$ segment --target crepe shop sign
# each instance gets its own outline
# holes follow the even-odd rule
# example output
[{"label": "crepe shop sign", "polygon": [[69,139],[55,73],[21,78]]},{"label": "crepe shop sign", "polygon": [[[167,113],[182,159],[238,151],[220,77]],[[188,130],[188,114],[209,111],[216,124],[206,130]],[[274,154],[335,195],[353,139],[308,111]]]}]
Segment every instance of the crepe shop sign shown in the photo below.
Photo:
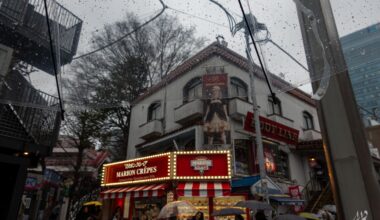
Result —
[{"label": "crepe shop sign", "polygon": [[123,164],[126,170],[116,172],[116,177],[120,178],[121,177],[131,176],[148,174],[157,172],[157,166],[153,166],[149,167],[148,165],[148,161],[146,160],[142,162],[130,163]]},{"label": "crepe shop sign", "polygon": [[108,164],[103,167],[102,182],[103,186],[107,185],[108,186],[123,184],[127,184],[143,182],[155,181],[159,181],[164,180],[170,178],[170,154],[161,154],[132,160]]},{"label": "crepe shop sign", "polygon": [[200,175],[203,175],[204,173],[204,171],[209,170],[210,167],[212,167],[212,160],[207,159],[207,157],[197,157],[196,159],[192,160],[191,161],[191,165],[193,168],[195,170],[200,172]]}]

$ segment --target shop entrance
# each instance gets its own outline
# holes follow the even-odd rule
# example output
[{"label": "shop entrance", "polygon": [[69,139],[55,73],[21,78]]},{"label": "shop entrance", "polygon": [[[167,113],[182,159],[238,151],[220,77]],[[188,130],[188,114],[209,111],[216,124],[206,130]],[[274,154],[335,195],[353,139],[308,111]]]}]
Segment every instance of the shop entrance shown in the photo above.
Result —
[{"label": "shop entrance", "polygon": [[150,198],[136,198],[134,202],[134,207],[132,213],[133,219],[135,220],[139,219],[140,220],[156,220],[160,212],[161,208],[165,205],[166,199],[165,197],[152,197]]}]

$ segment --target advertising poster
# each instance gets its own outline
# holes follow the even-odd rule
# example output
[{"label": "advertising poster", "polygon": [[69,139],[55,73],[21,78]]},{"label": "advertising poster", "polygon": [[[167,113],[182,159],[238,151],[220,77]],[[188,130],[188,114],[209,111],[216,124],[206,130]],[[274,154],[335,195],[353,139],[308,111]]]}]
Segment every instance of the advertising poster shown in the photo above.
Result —
[{"label": "advertising poster", "polygon": [[230,134],[230,123],[228,109],[228,77],[225,73],[223,74],[210,74],[204,75],[202,79],[203,85],[204,110],[203,124],[204,136],[204,146],[226,145],[231,145]]},{"label": "advertising poster", "polygon": [[[299,186],[290,186],[288,187],[289,193],[291,198],[300,199],[301,199],[301,195],[300,191]],[[293,211],[296,213],[302,212],[304,207],[301,205],[294,205],[293,207]]]}]

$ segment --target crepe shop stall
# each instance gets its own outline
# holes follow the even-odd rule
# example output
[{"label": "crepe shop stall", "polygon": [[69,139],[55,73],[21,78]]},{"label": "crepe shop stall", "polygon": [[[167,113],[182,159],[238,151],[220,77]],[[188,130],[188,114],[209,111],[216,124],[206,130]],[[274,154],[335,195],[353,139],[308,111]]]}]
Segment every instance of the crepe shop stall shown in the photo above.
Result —
[{"label": "crepe shop stall", "polygon": [[[103,165],[102,188],[101,196],[104,205],[103,210],[103,219],[110,219],[117,207],[121,208],[121,214],[124,219],[156,219],[160,210],[166,203],[176,200],[186,200],[190,202],[205,214],[205,219],[211,219],[210,214],[214,211],[233,204],[238,200],[244,199],[244,197],[230,197],[231,188],[230,183],[231,176],[230,155],[230,151],[186,151],[182,152],[174,152],[161,154]],[[183,216],[183,218],[187,218],[191,216]]]}]

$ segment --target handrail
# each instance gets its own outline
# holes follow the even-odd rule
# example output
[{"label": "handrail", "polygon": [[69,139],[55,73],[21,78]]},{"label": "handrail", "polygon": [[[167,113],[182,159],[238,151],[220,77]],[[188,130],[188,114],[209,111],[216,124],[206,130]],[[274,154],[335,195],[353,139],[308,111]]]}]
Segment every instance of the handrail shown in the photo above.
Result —
[{"label": "handrail", "polygon": [[330,189],[330,183],[328,182],[326,186],[322,191],[313,205],[310,211],[311,212],[313,212],[316,207],[319,203],[323,196],[325,196],[325,195],[328,191],[326,190]]},{"label": "handrail", "polygon": [[[30,137],[38,144],[53,147],[57,137],[60,123],[59,112],[57,109],[58,98],[35,89],[18,71],[12,70],[5,79],[7,86],[2,86],[0,94],[0,99],[12,102],[7,104],[3,103],[12,114],[15,115],[18,121]],[[46,106],[43,108],[31,107],[34,105],[39,106]],[[18,105],[11,104],[13,101],[22,104]],[[17,134],[14,135],[16,138]]]},{"label": "handrail", "polygon": [[[13,23],[20,27],[23,27],[27,30],[33,32],[34,35],[48,41],[47,34],[47,28],[43,0],[2,0],[0,7],[0,14],[14,21]],[[54,0],[48,0],[48,10],[52,16],[51,16],[50,20],[53,31],[55,34],[54,38],[59,39],[60,44],[60,48],[65,50],[71,54],[75,54],[79,40],[79,36],[83,21],[76,16],[71,12]]]}]

